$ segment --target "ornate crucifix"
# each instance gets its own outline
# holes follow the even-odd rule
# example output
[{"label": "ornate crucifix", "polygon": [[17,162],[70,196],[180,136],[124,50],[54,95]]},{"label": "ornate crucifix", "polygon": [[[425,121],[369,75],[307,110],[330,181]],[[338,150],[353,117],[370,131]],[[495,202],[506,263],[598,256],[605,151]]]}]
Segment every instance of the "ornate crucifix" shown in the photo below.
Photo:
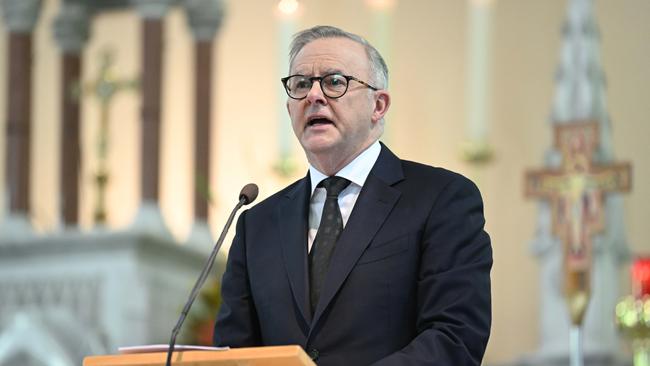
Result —
[{"label": "ornate crucifix", "polygon": [[590,275],[592,260],[592,237],[604,229],[605,220],[603,207],[605,194],[612,192],[628,192],[631,186],[631,167],[629,163],[598,164],[591,161],[599,143],[598,125],[592,121],[559,125],[555,130],[555,146],[562,154],[562,165],[557,169],[543,169],[526,172],[525,193],[527,197],[542,198],[550,201],[552,207],[553,233],[562,241],[564,257],[564,289],[572,324],[576,326],[581,326],[590,296]]},{"label": "ornate crucifix", "polygon": [[119,80],[115,78],[111,70],[114,60],[113,53],[109,50],[104,50],[102,56],[101,65],[98,76],[95,81],[91,82],[85,86],[86,93],[95,96],[100,104],[100,123],[97,138],[97,143],[96,147],[98,166],[94,178],[96,186],[96,201],[93,216],[95,225],[101,225],[105,224],[107,220],[106,203],[106,190],[109,178],[109,174],[107,166],[107,160],[109,148],[109,108],[113,97],[121,90],[137,88],[138,84],[137,80]]}]

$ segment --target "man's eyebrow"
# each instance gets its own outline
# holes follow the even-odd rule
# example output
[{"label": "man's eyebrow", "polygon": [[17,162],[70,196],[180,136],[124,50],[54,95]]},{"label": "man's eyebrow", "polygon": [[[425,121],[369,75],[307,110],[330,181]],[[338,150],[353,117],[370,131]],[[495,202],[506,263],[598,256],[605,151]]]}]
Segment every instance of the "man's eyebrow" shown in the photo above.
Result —
[{"label": "man's eyebrow", "polygon": [[[332,74],[344,74],[344,73],[341,69],[335,68],[329,68],[331,69],[326,69],[321,72],[319,76],[322,76]],[[310,73],[304,73],[299,70],[295,70],[292,74],[293,75],[301,75],[309,77],[313,76],[315,76]]]},{"label": "man's eyebrow", "polygon": [[332,74],[343,74],[343,71],[340,69],[336,69],[332,68],[334,69],[326,69],[323,73],[323,75]]}]

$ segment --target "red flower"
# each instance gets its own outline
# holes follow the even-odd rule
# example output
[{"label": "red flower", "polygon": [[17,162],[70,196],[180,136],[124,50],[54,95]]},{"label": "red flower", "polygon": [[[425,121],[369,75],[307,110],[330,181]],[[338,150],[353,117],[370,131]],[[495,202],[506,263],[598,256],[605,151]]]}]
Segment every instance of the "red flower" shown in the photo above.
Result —
[{"label": "red flower", "polygon": [[195,333],[197,340],[197,344],[202,345],[209,346],[213,346],[213,338],[214,324],[215,318],[211,318],[201,322],[197,327]]},{"label": "red flower", "polygon": [[633,261],[632,272],[633,289],[636,297],[642,297],[650,294],[650,257],[640,257]]}]

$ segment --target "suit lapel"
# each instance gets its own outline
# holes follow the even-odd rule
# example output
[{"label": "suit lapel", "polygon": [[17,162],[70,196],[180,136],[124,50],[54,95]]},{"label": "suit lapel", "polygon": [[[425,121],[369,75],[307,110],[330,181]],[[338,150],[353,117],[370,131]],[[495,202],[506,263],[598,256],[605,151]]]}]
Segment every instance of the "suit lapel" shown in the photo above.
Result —
[{"label": "suit lapel", "polygon": [[388,216],[402,193],[390,186],[404,178],[400,160],[382,144],[382,150],[361,191],[347,224],[338,241],[332,257],[319,302],[314,314],[314,318],[312,322],[312,329],[337,292],[344,282],[356,263]]},{"label": "suit lapel", "polygon": [[278,207],[278,220],[280,228],[278,239],[282,241],[282,249],[285,266],[295,301],[307,325],[311,322],[311,314],[308,295],[307,246],[307,223],[310,188],[309,174],[307,177],[298,182],[295,188],[287,193]]}]

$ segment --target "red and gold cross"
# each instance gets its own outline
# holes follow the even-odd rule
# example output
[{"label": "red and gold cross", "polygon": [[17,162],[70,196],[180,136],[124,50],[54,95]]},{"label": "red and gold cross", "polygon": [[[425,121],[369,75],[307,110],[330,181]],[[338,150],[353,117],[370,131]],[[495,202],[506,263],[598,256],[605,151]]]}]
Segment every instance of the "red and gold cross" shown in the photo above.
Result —
[{"label": "red and gold cross", "polygon": [[605,224],[604,195],[611,192],[628,192],[631,187],[631,167],[629,163],[596,164],[591,161],[599,144],[599,133],[597,123],[589,121],[558,125],[555,130],[555,147],[562,153],[562,165],[556,169],[533,170],[526,172],[525,183],[525,197],[541,198],[550,201],[552,208],[553,233],[561,240],[563,247],[565,276],[564,287],[573,324],[580,325],[589,300],[590,288],[590,274],[592,259],[592,239],[594,235],[603,231]]}]

